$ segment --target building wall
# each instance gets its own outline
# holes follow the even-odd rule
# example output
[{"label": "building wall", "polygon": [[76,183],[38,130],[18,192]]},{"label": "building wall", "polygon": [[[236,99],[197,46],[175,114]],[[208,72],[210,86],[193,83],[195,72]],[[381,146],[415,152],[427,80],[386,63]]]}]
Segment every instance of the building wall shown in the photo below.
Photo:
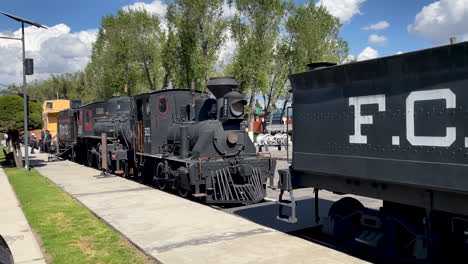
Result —
[{"label": "building wall", "polygon": [[45,130],[49,130],[53,138],[54,137],[55,137],[57,133],[57,118],[60,111],[70,108],[70,100],[66,100],[61,99],[57,100],[48,100],[44,101],[43,106],[42,121],[43,119],[43,129]]}]

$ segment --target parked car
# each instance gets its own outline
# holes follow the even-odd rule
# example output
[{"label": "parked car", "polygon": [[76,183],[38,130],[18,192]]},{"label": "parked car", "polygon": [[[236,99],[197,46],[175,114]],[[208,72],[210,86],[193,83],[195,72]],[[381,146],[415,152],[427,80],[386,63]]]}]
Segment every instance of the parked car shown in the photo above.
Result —
[{"label": "parked car", "polygon": [[0,264],[13,264],[14,262],[14,260],[11,252],[4,238],[0,235]]}]

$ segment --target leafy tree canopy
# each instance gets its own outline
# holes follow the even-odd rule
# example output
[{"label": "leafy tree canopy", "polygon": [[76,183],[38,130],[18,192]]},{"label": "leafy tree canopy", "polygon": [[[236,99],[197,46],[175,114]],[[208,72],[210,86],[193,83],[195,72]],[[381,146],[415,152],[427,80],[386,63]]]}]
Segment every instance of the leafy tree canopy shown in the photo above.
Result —
[{"label": "leafy tree canopy", "polygon": [[[3,96],[0,96],[0,129],[10,131],[19,131],[23,130],[24,115],[23,106],[23,98],[17,95],[7,95]],[[36,129],[42,127],[41,114],[42,116],[42,108],[40,103],[31,101],[29,103],[29,115],[28,119],[29,129]]]},{"label": "leafy tree canopy", "polygon": [[[206,83],[213,72],[219,49],[225,41],[225,34],[229,24],[228,20],[223,14],[223,6],[224,0],[174,0],[169,5],[168,12],[166,17],[170,27],[168,42],[167,48],[173,50],[175,57],[173,60],[174,81],[177,88],[191,88],[193,84],[197,90],[205,89]],[[165,55],[169,55],[168,51]]]},{"label": "leafy tree canopy", "polygon": [[[337,18],[333,17],[325,8],[316,6],[312,0],[300,5],[291,0],[190,0],[167,0],[168,10],[164,18],[143,10],[121,10],[114,14],[103,17],[97,39],[93,46],[91,59],[85,70],[81,72],[53,75],[47,80],[31,82],[27,87],[30,98],[41,102],[47,99],[80,99],[85,103],[108,98],[114,95],[123,95],[126,86],[130,96],[144,92],[169,88],[194,88],[200,90],[204,89],[209,78],[220,74],[235,77],[239,83],[241,92],[249,98],[250,120],[255,103],[260,98],[264,98],[262,104],[267,111],[281,102],[286,102],[290,99],[287,76],[292,73],[307,70],[307,64],[321,61],[342,63],[346,60],[348,53],[348,43],[338,36],[342,26]],[[217,64],[222,46],[229,36],[232,58]],[[21,94],[22,87],[13,85],[2,94]],[[235,9],[234,15],[229,17],[224,12],[226,3]]]},{"label": "leafy tree canopy", "polygon": [[96,97],[100,99],[108,98],[116,94],[123,95],[126,86],[130,95],[161,89],[163,84],[162,50],[165,37],[160,28],[160,19],[155,15],[151,14],[144,10],[121,10],[115,15],[109,15],[103,18],[102,22],[102,26],[99,31],[97,39],[93,46],[91,60],[86,69],[87,79],[91,86],[95,89]]}]

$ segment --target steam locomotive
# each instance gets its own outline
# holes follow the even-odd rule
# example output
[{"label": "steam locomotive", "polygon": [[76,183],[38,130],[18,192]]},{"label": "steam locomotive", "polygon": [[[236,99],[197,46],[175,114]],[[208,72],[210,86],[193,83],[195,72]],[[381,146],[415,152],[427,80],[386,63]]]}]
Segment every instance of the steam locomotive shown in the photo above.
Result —
[{"label": "steam locomotive", "polygon": [[[211,78],[206,85],[215,98],[211,98],[204,92],[183,89],[163,90],[130,97],[125,96],[115,97],[105,101],[92,103],[60,112],[58,120],[58,136],[59,154],[66,158],[101,169],[105,166],[109,171],[124,177],[135,177],[140,182],[153,184],[162,190],[169,189],[178,191],[179,195],[186,197],[190,195],[202,199],[207,203],[237,203],[248,204],[262,201],[266,194],[266,180],[274,175],[275,161],[269,157],[257,153],[254,145],[241,125],[244,118],[245,99],[237,90],[238,85],[234,78]],[[105,136],[105,147],[102,138],[103,132]],[[106,161],[106,166],[102,165],[102,160]]]}]

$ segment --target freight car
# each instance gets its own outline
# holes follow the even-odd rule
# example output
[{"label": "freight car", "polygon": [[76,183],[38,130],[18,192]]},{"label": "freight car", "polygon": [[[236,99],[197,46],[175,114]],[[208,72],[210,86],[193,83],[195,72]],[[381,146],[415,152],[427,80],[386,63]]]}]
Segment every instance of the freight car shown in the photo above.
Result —
[{"label": "freight car", "polygon": [[255,203],[263,200],[266,194],[266,182],[273,174],[275,163],[270,157],[263,156],[257,153],[254,145],[241,125],[244,118],[244,106],[247,102],[237,90],[237,82],[232,78],[212,78],[208,83],[208,88],[216,98],[211,98],[204,92],[180,89],[165,90],[142,94],[132,97],[115,97],[106,101],[98,102],[61,112],[59,120],[59,139],[61,148],[69,153],[68,157],[82,163],[101,169],[103,148],[101,135],[105,132],[107,142],[105,150],[108,170],[124,177],[134,177],[140,182],[153,184],[160,189],[177,190],[180,195],[185,197],[191,195],[210,203]]},{"label": "freight car", "polygon": [[[468,42],[344,65],[312,64],[310,71],[291,75],[290,80],[292,87],[295,124],[293,135],[293,158],[290,170],[280,170],[281,194],[294,188],[313,187],[316,191],[316,210],[318,206],[318,190],[322,189],[341,194],[354,194],[383,200],[383,207],[378,211],[365,208],[358,200],[348,197],[343,198],[333,204],[326,219],[322,219],[323,230],[356,250],[377,253],[381,256],[401,261],[437,260],[440,256],[467,256],[468,238],[468,96]],[[282,215],[283,205],[294,206],[280,201],[280,220],[295,221],[295,217]]]}]

